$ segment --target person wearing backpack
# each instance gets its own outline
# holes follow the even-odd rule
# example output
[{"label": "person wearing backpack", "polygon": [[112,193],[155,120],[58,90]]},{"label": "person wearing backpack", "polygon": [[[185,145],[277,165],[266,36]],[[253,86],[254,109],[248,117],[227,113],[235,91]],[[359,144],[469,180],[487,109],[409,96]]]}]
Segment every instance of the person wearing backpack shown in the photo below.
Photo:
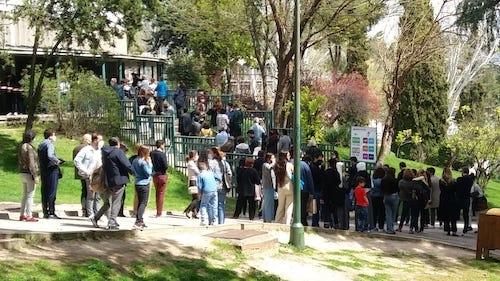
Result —
[{"label": "person wearing backpack", "polygon": [[[423,170],[419,170],[416,177],[412,181],[411,197],[410,206],[411,215],[410,230],[410,234],[413,234],[415,232],[422,232],[424,229],[425,221],[425,217],[424,210],[429,200],[430,195],[430,191],[428,183],[428,178],[426,172]],[[420,218],[420,226],[419,228],[418,221],[419,216]]]},{"label": "person wearing backpack", "polygon": [[131,164],[127,158],[124,151],[120,147],[120,140],[116,137],[112,137],[109,141],[109,146],[102,148],[102,156],[103,170],[105,177],[106,188],[102,195],[103,197],[104,204],[91,220],[92,224],[97,228],[99,227],[98,222],[101,217],[111,208],[109,215],[107,228],[111,230],[120,228],[116,218],[120,209],[122,198],[125,190],[125,186],[129,181],[129,174],[135,175]]},{"label": "person wearing backpack", "polygon": [[91,178],[95,170],[102,166],[102,160],[101,149],[99,145],[102,144],[102,136],[95,133],[91,135],[91,143],[88,145],[81,148],[74,158],[74,163],[80,177],[85,186],[86,190],[85,203],[85,212],[88,216],[92,218],[99,208],[99,204],[100,198],[97,192],[94,191],[91,186]]},{"label": "person wearing backpack", "polygon": [[211,171],[215,174],[218,185],[217,194],[217,212],[218,224],[220,225],[224,224],[225,220],[225,212],[226,196],[232,187],[232,173],[231,168],[229,164],[225,159],[225,154],[218,147],[212,147],[208,155],[209,159],[209,167]]}]

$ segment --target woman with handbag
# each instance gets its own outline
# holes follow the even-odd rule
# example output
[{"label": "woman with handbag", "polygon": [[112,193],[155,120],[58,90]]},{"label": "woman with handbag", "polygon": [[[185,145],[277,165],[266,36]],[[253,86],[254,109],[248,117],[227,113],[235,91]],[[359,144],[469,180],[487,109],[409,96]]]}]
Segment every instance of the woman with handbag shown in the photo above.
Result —
[{"label": "woman with handbag", "polygon": [[287,152],[280,152],[277,162],[275,166],[276,181],[278,188],[278,209],[277,207],[275,222],[278,223],[283,223],[289,225],[291,224],[292,215],[293,207],[293,186],[292,188],[293,168],[294,170],[293,164],[289,162],[290,158],[290,154]]},{"label": "woman with handbag", "polygon": [[186,158],[187,164],[188,189],[189,194],[192,196],[192,200],[185,210],[184,209],[184,214],[189,218],[193,218],[197,219],[199,196],[197,182],[197,178],[200,173],[197,163],[199,157],[197,150],[192,150],[188,153],[188,157]]},{"label": "woman with handbag", "polygon": [[218,201],[217,208],[218,212],[217,216],[219,225],[224,224],[225,220],[225,211],[226,197],[227,193],[232,187],[232,173],[231,168],[229,164],[225,159],[225,154],[218,147],[214,147],[210,150],[208,158],[210,170],[215,174],[216,178],[221,180],[218,183]]}]

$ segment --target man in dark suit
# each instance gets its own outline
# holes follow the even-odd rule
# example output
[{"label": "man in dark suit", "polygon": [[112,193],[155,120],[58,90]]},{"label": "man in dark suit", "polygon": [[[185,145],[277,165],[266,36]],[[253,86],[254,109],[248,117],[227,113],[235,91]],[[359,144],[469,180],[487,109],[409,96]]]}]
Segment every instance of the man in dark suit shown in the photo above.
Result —
[{"label": "man in dark suit", "polygon": [[470,204],[470,191],[472,187],[473,183],[473,178],[469,174],[469,169],[465,167],[462,170],[462,176],[456,179],[456,191],[459,207],[459,212],[462,212],[464,221],[464,227],[463,232],[464,234],[472,230],[469,220]]},{"label": "man in dark suit", "polygon": [[109,141],[109,146],[104,147],[102,150],[102,158],[103,170],[105,175],[106,191],[102,194],[104,203],[100,210],[97,213],[91,220],[91,221],[95,227],[99,227],[98,224],[99,219],[111,208],[108,219],[108,225],[107,229],[117,229],[120,227],[116,221],[116,218],[120,209],[123,195],[124,194],[125,186],[129,181],[129,174],[133,174],[132,166],[130,162],[127,158],[124,151],[120,147],[120,140],[114,136]]},{"label": "man in dark suit", "polygon": [[43,217],[47,219],[60,219],[55,213],[55,204],[58,182],[60,175],[59,165],[61,164],[61,160],[56,157],[54,143],[56,140],[56,136],[54,130],[50,129],[46,129],[44,132],[44,141],[39,145],[38,154],[40,166],[42,199]]}]

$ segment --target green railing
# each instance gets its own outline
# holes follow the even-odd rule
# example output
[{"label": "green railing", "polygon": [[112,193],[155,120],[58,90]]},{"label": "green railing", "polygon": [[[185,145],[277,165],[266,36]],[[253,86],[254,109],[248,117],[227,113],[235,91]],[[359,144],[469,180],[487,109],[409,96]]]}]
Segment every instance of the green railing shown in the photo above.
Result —
[{"label": "green railing", "polygon": [[[214,94],[206,93],[207,101],[206,99],[207,110],[213,107],[213,106],[215,102],[219,97],[224,106],[228,104],[229,103],[234,103],[235,101],[235,95],[231,93],[218,95]],[[187,107],[189,111],[191,111],[195,110],[197,103],[197,90],[188,90],[186,97],[186,107]]]},{"label": "green railing", "polygon": [[174,116],[158,115],[136,115],[136,143],[151,146],[155,146],[156,140],[163,140],[166,142],[166,146],[169,147],[172,139],[174,138],[175,134]]},{"label": "green railing", "polygon": [[170,151],[169,157],[169,161],[170,165],[174,167],[178,170],[186,174],[186,164],[187,164],[185,160],[190,150],[195,150],[199,153],[212,147],[215,146],[215,140],[214,138],[191,136],[184,136],[176,135],[173,139],[173,145]]},{"label": "green railing", "polygon": [[274,127],[274,112],[272,111],[258,111],[250,110],[248,111],[243,111],[244,115],[242,126],[242,131],[243,135],[246,135],[246,132],[251,129],[254,123],[254,119],[257,117],[261,119],[263,123],[263,126],[266,131],[266,134],[269,134],[269,129]]},{"label": "green railing", "polygon": [[136,120],[137,112],[138,108],[135,100],[126,100],[120,101],[121,107],[122,125],[120,129],[120,138],[128,142],[132,143],[136,143],[137,139]]}]

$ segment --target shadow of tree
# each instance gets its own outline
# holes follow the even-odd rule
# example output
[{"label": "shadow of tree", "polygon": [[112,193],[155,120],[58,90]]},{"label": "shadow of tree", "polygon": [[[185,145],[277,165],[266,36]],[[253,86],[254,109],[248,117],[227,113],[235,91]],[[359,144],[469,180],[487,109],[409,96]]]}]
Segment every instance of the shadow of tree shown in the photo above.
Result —
[{"label": "shadow of tree", "polygon": [[37,280],[146,280],[218,280],[281,280],[277,277],[254,269],[248,270],[241,270],[238,265],[215,265],[210,262],[210,253],[188,246],[181,245],[178,241],[166,239],[155,239],[151,241],[139,238],[126,240],[86,241],[70,241],[48,244],[42,244],[21,250],[27,253],[19,253],[20,258],[10,256],[10,260],[0,261],[0,280],[33,280],[33,276]]},{"label": "shadow of tree", "polygon": [[0,153],[3,155],[0,158],[0,169],[6,172],[17,172],[17,151],[19,147],[20,143],[6,132],[0,132]]}]

